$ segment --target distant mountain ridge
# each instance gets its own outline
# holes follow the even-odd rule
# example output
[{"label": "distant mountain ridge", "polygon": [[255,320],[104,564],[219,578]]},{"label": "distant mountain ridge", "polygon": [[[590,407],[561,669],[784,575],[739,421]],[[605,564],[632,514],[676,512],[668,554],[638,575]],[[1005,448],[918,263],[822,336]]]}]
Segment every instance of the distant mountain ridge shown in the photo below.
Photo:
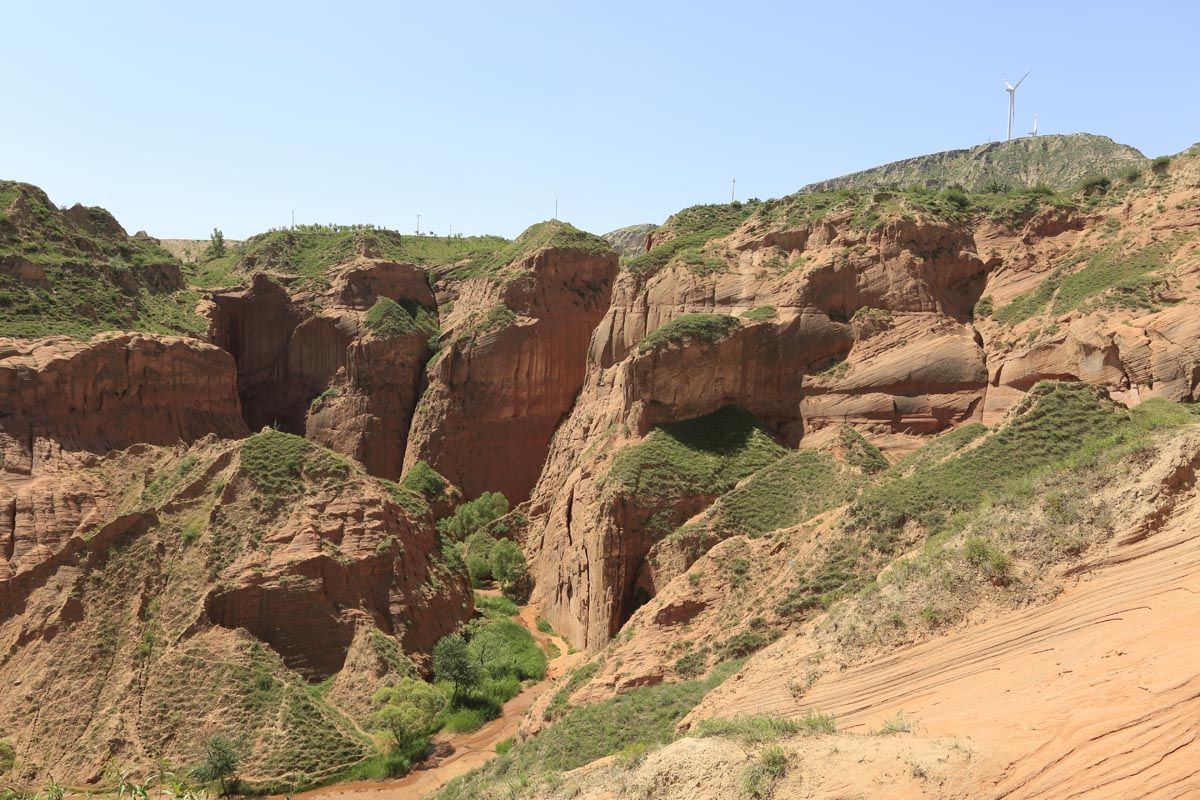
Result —
[{"label": "distant mountain ridge", "polygon": [[1146,156],[1133,147],[1115,142],[1109,137],[1084,133],[1065,135],[1044,135],[984,144],[967,149],[952,150],[905,159],[804,186],[800,192],[814,192],[852,188],[866,189],[924,185],[940,188],[957,184],[972,192],[984,191],[990,186],[1000,185],[1012,188],[1028,188],[1041,184],[1059,190],[1071,188],[1093,176],[1115,177],[1131,169],[1144,167],[1148,161]]}]

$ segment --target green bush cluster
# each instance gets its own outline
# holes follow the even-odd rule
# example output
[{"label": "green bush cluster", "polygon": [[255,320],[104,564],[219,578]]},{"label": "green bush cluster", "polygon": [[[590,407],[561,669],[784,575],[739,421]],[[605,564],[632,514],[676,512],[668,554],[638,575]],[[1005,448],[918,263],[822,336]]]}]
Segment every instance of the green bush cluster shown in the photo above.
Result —
[{"label": "green bush cluster", "polygon": [[364,322],[368,329],[380,336],[391,338],[397,338],[412,334],[428,336],[438,333],[439,325],[436,315],[414,301],[404,298],[400,302],[380,296],[366,313]]},{"label": "green bush cluster", "polygon": [[433,501],[442,497],[449,485],[448,481],[424,461],[417,461],[401,478],[398,484],[400,488],[416,493],[429,501]]},{"label": "green bush cluster", "polygon": [[720,342],[741,326],[738,319],[727,314],[693,313],[680,315],[643,338],[638,345],[638,352],[643,354],[653,349],[680,342],[700,342],[711,345]]}]

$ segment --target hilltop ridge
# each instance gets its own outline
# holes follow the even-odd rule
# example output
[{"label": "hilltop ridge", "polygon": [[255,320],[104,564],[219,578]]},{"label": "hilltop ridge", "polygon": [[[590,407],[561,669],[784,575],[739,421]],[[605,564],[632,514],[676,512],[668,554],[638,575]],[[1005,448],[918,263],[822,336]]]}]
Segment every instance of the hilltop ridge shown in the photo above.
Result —
[{"label": "hilltop ridge", "polygon": [[971,192],[989,191],[997,187],[1030,188],[1040,185],[1059,190],[1072,188],[1088,178],[1098,176],[1114,178],[1129,170],[1143,168],[1150,160],[1135,148],[1115,142],[1109,137],[1085,133],[1062,135],[1042,135],[977,145],[970,148],[944,151],[900,160],[810,184],[802,188],[800,192],[816,192],[847,188],[868,189],[916,186],[943,188],[956,185]]}]

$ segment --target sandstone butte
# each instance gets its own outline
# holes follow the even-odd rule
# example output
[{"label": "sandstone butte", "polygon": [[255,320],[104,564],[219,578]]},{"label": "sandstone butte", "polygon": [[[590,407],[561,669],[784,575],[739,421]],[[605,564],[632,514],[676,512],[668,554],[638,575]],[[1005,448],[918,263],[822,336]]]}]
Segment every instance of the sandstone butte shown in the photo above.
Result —
[{"label": "sandstone butte", "polygon": [[[422,497],[392,482],[423,461],[469,498],[499,490],[517,507],[507,519],[532,568],[532,606],[594,666],[562,692],[543,693],[523,723],[522,738],[545,734],[562,707],[603,703],[615,694],[706,675],[726,655],[750,658],[679,723],[683,733],[738,714],[835,715],[838,733],[781,737],[793,760],[775,796],[1086,797],[1199,796],[1197,648],[1178,634],[1198,621],[1195,475],[1200,435],[1185,426],[1094,472],[1087,512],[1074,508],[1057,484],[1037,484],[1035,507],[985,509],[998,531],[1034,522],[1071,540],[1029,538],[1005,560],[980,544],[967,561],[991,579],[952,574],[958,595],[914,568],[933,518],[880,523],[861,498],[945,464],[969,464],[971,452],[999,453],[1061,407],[1081,410],[1080,427],[1043,446],[1056,453],[1159,402],[1193,402],[1200,377],[1200,152],[1194,148],[1127,185],[998,214],[928,205],[929,194],[899,191],[816,193],[718,210],[699,228],[687,212],[622,240],[625,262],[601,242],[538,228],[495,255],[430,268],[367,250],[348,254],[308,281],[282,267],[237,273],[233,287],[205,290],[197,309],[207,330],[191,336],[112,331],[87,337],[0,338],[0,736],[14,745],[20,780],[96,784],[110,762],[192,761],[218,719],[250,737],[243,774],[264,780],[299,772],[316,781],[373,752],[362,726],[372,692],[412,662],[425,669],[433,643],[475,614],[471,589],[434,527],[454,496]],[[763,745],[686,736],[630,764],[604,758],[559,776],[578,797],[728,797]],[[773,521],[747,514],[745,497],[782,484],[787,511]],[[38,265],[11,257],[3,263],[17,280],[48,281]],[[654,462],[679,447],[704,450],[698,467]],[[904,617],[902,600],[921,590],[921,615]],[[723,430],[696,433],[697,420],[719,420]],[[84,211],[62,223],[95,226]],[[526,796],[558,796],[546,785]]]}]

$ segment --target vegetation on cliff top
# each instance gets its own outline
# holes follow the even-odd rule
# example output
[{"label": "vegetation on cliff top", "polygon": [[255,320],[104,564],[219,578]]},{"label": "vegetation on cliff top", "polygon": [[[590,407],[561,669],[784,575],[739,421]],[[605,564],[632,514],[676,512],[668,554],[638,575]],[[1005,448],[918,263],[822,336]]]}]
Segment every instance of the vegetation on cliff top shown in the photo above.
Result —
[{"label": "vegetation on cliff top", "polygon": [[549,220],[531,225],[513,241],[495,249],[477,254],[447,274],[453,279],[486,278],[507,282],[520,277],[525,272],[513,265],[542,250],[549,249],[570,250],[596,256],[610,255],[614,252],[610,244],[601,237],[579,229],[569,223],[559,220]]},{"label": "vegetation on cliff top", "polygon": [[437,316],[411,299],[404,298],[399,303],[387,297],[379,297],[366,314],[364,321],[366,326],[373,332],[384,337],[396,338],[416,333],[428,336],[437,333],[439,326]]},{"label": "vegetation on cliff top", "polygon": [[673,343],[692,341],[711,345],[720,342],[741,326],[737,318],[724,314],[702,313],[681,314],[644,337],[638,344],[638,352],[643,354],[657,348]]},{"label": "vegetation on cliff top", "polygon": [[108,330],[137,330],[157,333],[192,334],[205,330],[205,321],[194,312],[200,295],[185,285],[179,262],[143,233],[131,237],[104,208],[78,206],[60,211],[38,187],[0,180],[0,336],[35,337],[59,334],[81,337]]},{"label": "vegetation on cliff top", "polygon": [[623,493],[648,499],[668,499],[686,496],[722,494],[732,488],[739,480],[779,459],[786,450],[773,440],[751,413],[734,406],[727,406],[713,413],[689,420],[659,426],[640,442],[619,452],[606,479],[610,487]]}]

